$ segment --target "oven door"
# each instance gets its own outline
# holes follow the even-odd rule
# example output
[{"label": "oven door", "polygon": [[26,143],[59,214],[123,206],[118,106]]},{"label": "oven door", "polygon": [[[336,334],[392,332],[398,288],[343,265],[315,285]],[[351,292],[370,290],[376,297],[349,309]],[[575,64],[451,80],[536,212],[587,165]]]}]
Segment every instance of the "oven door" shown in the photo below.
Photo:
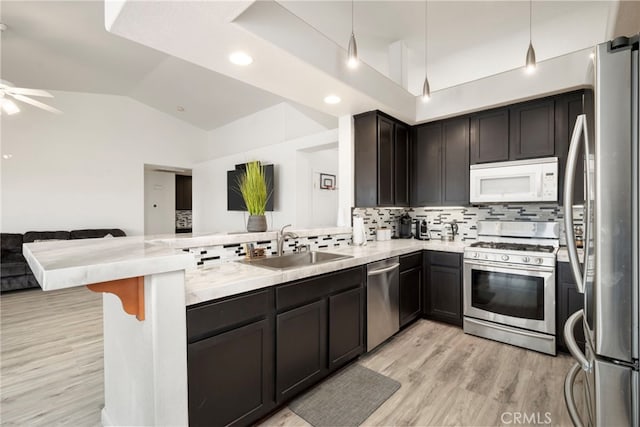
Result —
[{"label": "oven door", "polygon": [[555,269],[548,267],[532,267],[502,263],[465,260],[464,267],[464,315],[470,317],[548,334],[555,335]]}]

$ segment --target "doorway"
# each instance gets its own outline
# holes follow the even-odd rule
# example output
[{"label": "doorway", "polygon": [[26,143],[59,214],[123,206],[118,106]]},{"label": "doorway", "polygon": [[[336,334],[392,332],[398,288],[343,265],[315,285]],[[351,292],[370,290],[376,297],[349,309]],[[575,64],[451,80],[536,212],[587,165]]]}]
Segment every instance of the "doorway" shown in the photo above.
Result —
[{"label": "doorway", "polygon": [[144,229],[145,235],[158,235],[180,233],[191,233],[192,229],[192,173],[191,169],[153,165],[144,165]]}]

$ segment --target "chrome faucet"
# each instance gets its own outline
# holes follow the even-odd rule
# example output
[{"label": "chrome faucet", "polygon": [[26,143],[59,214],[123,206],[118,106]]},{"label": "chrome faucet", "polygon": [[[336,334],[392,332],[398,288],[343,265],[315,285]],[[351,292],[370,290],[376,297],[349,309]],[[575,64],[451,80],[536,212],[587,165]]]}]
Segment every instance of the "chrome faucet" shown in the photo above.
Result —
[{"label": "chrome faucet", "polygon": [[285,239],[290,238],[298,239],[298,235],[294,233],[290,232],[284,232],[285,228],[289,227],[292,225],[290,224],[283,226],[278,233],[277,240],[277,256],[282,256],[283,254],[283,247]]}]

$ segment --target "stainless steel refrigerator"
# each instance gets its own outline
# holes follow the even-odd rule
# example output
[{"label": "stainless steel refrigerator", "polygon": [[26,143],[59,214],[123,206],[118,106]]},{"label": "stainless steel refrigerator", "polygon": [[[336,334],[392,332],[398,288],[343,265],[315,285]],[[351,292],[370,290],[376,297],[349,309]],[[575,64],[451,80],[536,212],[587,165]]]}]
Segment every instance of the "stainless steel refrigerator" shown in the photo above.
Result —
[{"label": "stainless steel refrigerator", "polygon": [[[584,294],[584,308],[569,317],[564,329],[565,341],[576,363],[567,374],[564,393],[568,411],[575,426],[640,426],[639,364],[639,247],[639,137],[639,79],[638,36],[630,38],[621,38],[596,46],[594,62],[594,97],[595,117],[579,116],[574,129],[567,163],[564,200],[567,246],[572,270],[580,292]],[[584,168],[585,192],[584,214],[585,244],[584,256],[579,257],[575,247],[572,224],[572,206],[575,172]],[[582,323],[586,341],[584,353],[577,344],[573,332],[577,322]]]}]

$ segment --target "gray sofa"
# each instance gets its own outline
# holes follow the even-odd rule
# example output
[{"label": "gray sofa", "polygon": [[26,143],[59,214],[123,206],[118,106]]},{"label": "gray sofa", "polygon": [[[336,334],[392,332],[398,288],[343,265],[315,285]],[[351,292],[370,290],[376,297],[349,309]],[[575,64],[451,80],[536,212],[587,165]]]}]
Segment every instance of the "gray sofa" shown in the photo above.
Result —
[{"label": "gray sofa", "polygon": [[84,230],[62,231],[30,231],[23,234],[19,233],[0,233],[0,292],[40,287],[35,278],[22,254],[22,247],[23,243],[28,243],[47,240],[62,240],[96,238],[102,238],[108,235],[115,237],[119,237],[126,236],[125,232],[120,229],[86,229]]}]

